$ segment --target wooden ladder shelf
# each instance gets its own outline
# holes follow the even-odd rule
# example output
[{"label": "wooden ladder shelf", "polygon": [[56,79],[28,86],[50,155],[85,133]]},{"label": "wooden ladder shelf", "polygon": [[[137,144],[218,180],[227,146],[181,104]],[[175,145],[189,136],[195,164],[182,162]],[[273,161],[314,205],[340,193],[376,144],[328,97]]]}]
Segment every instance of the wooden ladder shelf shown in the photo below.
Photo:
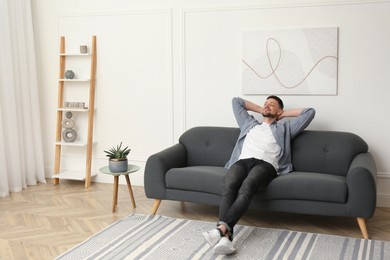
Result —
[{"label": "wooden ladder shelf", "polygon": [[[95,104],[95,82],[97,58],[96,55],[96,36],[92,36],[92,43],[90,47],[90,52],[86,54],[82,53],[72,54],[67,54],[65,50],[65,38],[63,35],[60,39],[60,54],[58,90],[57,112],[56,129],[55,157],[54,166],[53,184],[58,185],[60,179],[74,179],[85,180],[85,187],[89,188],[91,184],[91,170],[92,156],[93,136],[93,132]],[[66,111],[77,111],[87,112],[88,114],[86,141],[82,142],[67,143],[62,140],[62,126],[63,116]],[[61,172],[61,154],[63,146],[68,146],[66,145],[79,146],[85,146],[86,150],[85,152],[86,156],[85,175],[66,172]],[[64,107],[64,89],[66,84],[74,84],[67,81],[82,82],[89,82],[89,105],[88,109],[69,109]],[[66,59],[70,56],[90,56],[91,61],[90,72],[90,76],[89,80],[69,80],[65,79],[65,71]]]}]

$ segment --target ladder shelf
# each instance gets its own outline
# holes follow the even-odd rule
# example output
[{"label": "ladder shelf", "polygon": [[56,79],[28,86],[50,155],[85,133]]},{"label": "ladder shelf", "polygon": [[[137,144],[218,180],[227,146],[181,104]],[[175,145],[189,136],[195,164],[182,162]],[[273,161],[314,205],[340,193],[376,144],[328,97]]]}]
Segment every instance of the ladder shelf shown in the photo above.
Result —
[{"label": "ladder shelf", "polygon": [[[65,53],[65,38],[63,35],[60,39],[60,52],[59,57],[60,61],[59,66],[58,94],[57,109],[56,130],[55,153],[53,180],[54,185],[58,185],[60,179],[71,179],[84,180],[86,189],[91,186],[91,177],[97,174],[91,172],[93,138],[94,111],[95,93],[95,87],[96,65],[97,61],[96,52],[96,36],[92,36],[92,41],[89,53]],[[80,113],[88,113],[87,127],[86,140],[69,142],[65,142],[62,137],[62,123],[64,114],[70,112]],[[63,146],[69,146],[84,147],[86,156],[85,163],[85,169],[83,172],[65,171],[61,172],[61,154]],[[64,107],[64,91],[65,87],[69,82],[78,83],[89,83],[88,108],[68,107]],[[65,66],[67,57],[71,57],[76,56],[90,58],[90,75],[89,79],[67,79],[64,77],[65,73]]]}]

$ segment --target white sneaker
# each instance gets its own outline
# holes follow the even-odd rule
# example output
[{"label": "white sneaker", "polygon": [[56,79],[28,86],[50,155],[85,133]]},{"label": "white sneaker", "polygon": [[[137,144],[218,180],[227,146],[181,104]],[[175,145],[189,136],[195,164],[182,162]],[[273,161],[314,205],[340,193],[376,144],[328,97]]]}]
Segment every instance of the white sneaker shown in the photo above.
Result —
[{"label": "white sneaker", "polygon": [[207,232],[203,232],[202,234],[204,238],[211,247],[215,246],[221,239],[221,237],[220,233],[218,229],[214,229],[212,230]]},{"label": "white sneaker", "polygon": [[220,240],[216,245],[214,248],[215,252],[215,254],[222,255],[227,255],[232,254],[236,252],[236,250],[232,242],[226,237],[224,237],[220,239]]}]

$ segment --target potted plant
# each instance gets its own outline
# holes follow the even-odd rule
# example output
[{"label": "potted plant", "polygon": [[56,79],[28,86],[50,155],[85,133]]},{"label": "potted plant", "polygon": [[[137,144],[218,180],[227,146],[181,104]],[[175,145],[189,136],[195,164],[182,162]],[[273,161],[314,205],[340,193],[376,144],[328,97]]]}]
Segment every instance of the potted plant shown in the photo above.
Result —
[{"label": "potted plant", "polygon": [[108,155],[105,156],[109,157],[109,170],[112,172],[126,172],[128,168],[128,163],[127,156],[130,152],[132,150],[128,148],[128,146],[124,148],[122,148],[122,142],[118,145],[113,147],[107,151],[108,150],[103,151]]}]

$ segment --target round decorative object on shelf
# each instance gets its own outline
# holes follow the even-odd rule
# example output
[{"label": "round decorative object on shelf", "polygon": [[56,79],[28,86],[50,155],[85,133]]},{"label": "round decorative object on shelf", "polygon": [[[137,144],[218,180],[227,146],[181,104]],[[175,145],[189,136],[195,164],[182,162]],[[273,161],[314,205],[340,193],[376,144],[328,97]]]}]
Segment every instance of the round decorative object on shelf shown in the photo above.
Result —
[{"label": "round decorative object on shelf", "polygon": [[70,119],[70,117],[71,119],[73,115],[72,112],[68,111],[65,113],[65,117]]},{"label": "round decorative object on shelf", "polygon": [[70,129],[65,129],[62,134],[62,137],[65,142],[73,142],[75,141],[77,136],[77,132],[73,129],[69,128]]},{"label": "round decorative object on shelf", "polygon": [[75,73],[71,70],[67,70],[64,75],[65,79],[74,79],[75,75]]},{"label": "round decorative object on shelf", "polygon": [[73,115],[73,113],[69,111],[68,110],[65,114],[65,118],[62,119],[62,127],[66,129],[62,132],[62,139],[66,142],[73,142],[75,141],[77,136],[77,132],[73,129],[75,126],[75,121],[71,119]]},{"label": "round decorative object on shelf", "polygon": [[62,126],[67,129],[70,129],[74,127],[75,125],[75,124],[74,120],[73,120],[69,118],[64,118],[62,121]]}]

